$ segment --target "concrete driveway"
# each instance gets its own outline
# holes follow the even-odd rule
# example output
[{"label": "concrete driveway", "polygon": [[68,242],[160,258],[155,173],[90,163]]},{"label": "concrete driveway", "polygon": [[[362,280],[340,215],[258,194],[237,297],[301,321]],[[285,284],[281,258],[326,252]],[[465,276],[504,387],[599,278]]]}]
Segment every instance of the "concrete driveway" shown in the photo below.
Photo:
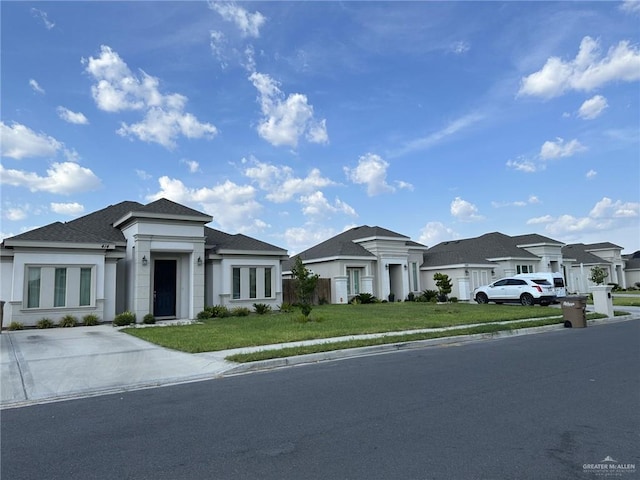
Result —
[{"label": "concrete driveway", "polygon": [[193,355],[175,351],[154,345],[126,334],[109,325],[100,326],[13,331],[4,331],[0,336],[0,407],[4,408],[42,402],[79,397],[213,378],[232,368],[234,364],[210,355]]}]

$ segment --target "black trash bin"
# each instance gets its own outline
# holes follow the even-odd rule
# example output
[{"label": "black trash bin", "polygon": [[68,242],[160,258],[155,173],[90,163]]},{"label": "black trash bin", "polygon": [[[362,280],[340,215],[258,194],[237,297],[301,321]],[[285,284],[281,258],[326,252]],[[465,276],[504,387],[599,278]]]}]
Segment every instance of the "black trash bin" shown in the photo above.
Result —
[{"label": "black trash bin", "polygon": [[562,312],[563,314],[564,326],[568,328],[584,328],[587,326],[586,321],[586,312],[587,296],[566,296],[561,301]]}]

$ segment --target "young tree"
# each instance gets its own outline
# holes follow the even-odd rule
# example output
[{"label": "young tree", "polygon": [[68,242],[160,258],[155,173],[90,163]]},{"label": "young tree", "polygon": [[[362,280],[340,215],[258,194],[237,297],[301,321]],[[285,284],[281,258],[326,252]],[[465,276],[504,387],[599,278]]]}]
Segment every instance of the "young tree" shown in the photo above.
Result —
[{"label": "young tree", "polygon": [[447,301],[447,297],[450,292],[451,294],[452,288],[452,284],[450,279],[448,275],[440,273],[435,273],[433,278],[439,291],[438,300],[441,301]]},{"label": "young tree", "polygon": [[590,271],[591,273],[589,279],[591,281],[597,285],[602,285],[608,276],[608,272],[604,268],[597,266],[593,267]]},{"label": "young tree", "polygon": [[297,256],[295,263],[291,270],[295,280],[296,292],[301,310],[304,316],[308,317],[312,309],[311,304],[314,291],[315,291],[319,275],[313,273],[308,269],[304,265],[300,256]]}]

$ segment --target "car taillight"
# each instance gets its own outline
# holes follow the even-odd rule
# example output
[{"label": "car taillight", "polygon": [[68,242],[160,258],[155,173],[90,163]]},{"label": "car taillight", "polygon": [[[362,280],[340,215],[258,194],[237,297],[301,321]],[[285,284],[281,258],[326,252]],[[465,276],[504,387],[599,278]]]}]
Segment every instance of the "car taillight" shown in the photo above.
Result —
[{"label": "car taillight", "polygon": [[536,285],[534,286],[540,294],[541,292],[542,294],[542,288],[540,286]]}]

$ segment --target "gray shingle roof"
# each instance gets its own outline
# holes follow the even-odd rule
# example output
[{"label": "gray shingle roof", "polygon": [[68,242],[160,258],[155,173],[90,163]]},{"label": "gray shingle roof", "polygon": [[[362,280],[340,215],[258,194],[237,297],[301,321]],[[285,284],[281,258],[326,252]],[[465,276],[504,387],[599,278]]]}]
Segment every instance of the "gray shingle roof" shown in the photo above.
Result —
[{"label": "gray shingle roof", "polygon": [[208,215],[196,210],[177,203],[164,198],[162,198],[136,209],[135,211],[149,213],[172,215],[195,216],[203,216],[208,217]]},{"label": "gray shingle roof", "polygon": [[629,270],[632,269],[640,269],[640,249],[632,254],[624,257],[625,259],[625,269]]},{"label": "gray shingle roof", "polygon": [[525,234],[511,237],[515,242],[516,245],[546,244],[552,243],[550,244],[564,245],[564,243],[558,241],[538,234]]},{"label": "gray shingle roof", "polygon": [[[423,266],[434,266],[464,264],[492,263],[487,258],[525,258],[538,259],[539,257],[517,246],[517,244],[527,244],[528,240],[546,238],[541,236],[533,235],[525,235],[517,237],[513,237],[497,232],[493,232],[474,238],[442,242],[430,248],[425,252]],[[547,240],[557,243],[551,239]],[[541,243],[537,241],[530,243]],[[526,237],[527,242],[523,242]]]},{"label": "gray shingle roof", "polygon": [[286,250],[268,243],[256,239],[242,234],[230,234],[205,226],[205,242],[206,248],[211,248],[215,250],[221,250],[228,249],[244,251],[258,251],[281,253],[286,254]]},{"label": "gray shingle roof", "polygon": [[562,248],[562,256],[568,259],[575,259],[577,263],[588,264],[586,265],[595,264],[608,264],[611,263],[594,254],[587,251],[592,248],[592,245],[586,245],[581,243],[579,244],[570,244]]}]

